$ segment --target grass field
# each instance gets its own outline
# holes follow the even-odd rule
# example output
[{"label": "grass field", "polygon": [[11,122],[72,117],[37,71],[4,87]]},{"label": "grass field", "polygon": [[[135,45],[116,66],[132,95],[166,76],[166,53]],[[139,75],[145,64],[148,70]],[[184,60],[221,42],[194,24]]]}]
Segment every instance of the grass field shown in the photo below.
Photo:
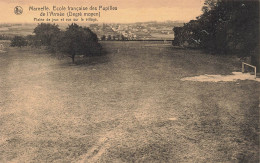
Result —
[{"label": "grass field", "polygon": [[230,57],[207,55],[199,51],[179,49],[154,43],[144,42],[102,42],[103,46],[107,49],[108,55],[100,57],[87,59],[77,58],[76,63],[72,64],[70,59],[64,59],[60,60],[41,50],[26,48],[9,48],[8,53],[0,54],[0,158],[0,162],[157,162],[259,162],[259,83],[252,81],[222,82],[205,82],[181,81],[182,78],[206,74],[230,74],[234,71],[240,71],[241,65],[237,57]]}]

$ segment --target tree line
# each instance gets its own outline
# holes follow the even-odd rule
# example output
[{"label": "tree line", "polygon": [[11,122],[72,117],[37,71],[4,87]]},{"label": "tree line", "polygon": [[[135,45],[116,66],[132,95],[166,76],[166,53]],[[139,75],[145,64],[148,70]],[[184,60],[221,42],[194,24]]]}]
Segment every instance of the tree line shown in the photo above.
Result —
[{"label": "tree line", "polygon": [[102,35],[101,38],[102,41],[123,41],[128,40],[128,38],[121,34],[122,35],[115,35],[111,36],[113,35],[108,35],[106,36],[107,35]]},{"label": "tree line", "polygon": [[29,35],[25,37],[19,36],[14,37],[11,42],[11,46],[15,46],[20,47],[29,45],[35,47],[43,47],[41,46],[47,47],[48,50],[53,53],[61,53],[69,56],[72,60],[73,63],[76,55],[93,56],[102,55],[102,45],[98,42],[98,38],[96,34],[89,29],[90,28],[80,26],[74,23],[68,26],[65,31],[61,30],[58,25],[46,23],[41,23],[35,28],[33,32],[36,35]]},{"label": "tree line", "polygon": [[203,49],[209,52],[220,54],[237,54],[241,56],[247,56],[256,55],[259,51],[259,0],[206,0],[202,9],[203,14],[197,17],[196,20],[192,20],[187,23],[185,23],[183,27],[176,27],[172,30],[174,30],[175,38],[173,42],[173,45],[190,47]]}]

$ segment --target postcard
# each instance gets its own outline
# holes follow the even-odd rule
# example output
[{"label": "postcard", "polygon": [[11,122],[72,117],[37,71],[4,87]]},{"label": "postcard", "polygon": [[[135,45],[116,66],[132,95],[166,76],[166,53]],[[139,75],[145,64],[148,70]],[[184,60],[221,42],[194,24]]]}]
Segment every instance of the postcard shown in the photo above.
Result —
[{"label": "postcard", "polygon": [[259,45],[259,0],[87,0],[1,0],[0,5],[0,163],[27,162],[84,162],[89,163],[102,162],[170,162],[259,162],[259,111],[260,105],[259,72],[260,68]]}]

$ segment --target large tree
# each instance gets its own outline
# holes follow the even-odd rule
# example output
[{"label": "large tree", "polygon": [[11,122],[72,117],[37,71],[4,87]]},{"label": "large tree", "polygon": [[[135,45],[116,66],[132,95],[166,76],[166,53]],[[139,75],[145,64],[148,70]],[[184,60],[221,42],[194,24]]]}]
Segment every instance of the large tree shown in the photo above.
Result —
[{"label": "large tree", "polygon": [[72,58],[72,62],[74,62],[75,58],[76,55],[80,55],[89,56],[99,55],[101,52],[101,46],[98,42],[98,39],[96,34],[92,32],[89,28],[84,28],[74,23],[70,24],[66,30],[66,31],[59,32],[56,36],[56,38],[52,40],[51,48],[53,51],[65,53],[67,55]]},{"label": "large tree", "polygon": [[252,52],[254,52],[259,42],[259,0],[205,0],[205,3],[202,9],[203,10],[203,14],[197,17],[197,20],[193,20],[186,24],[180,28],[174,28],[175,36],[175,40],[173,43],[179,45],[185,42],[189,42],[194,44],[198,47],[202,48],[210,52],[213,52],[219,54],[238,54],[241,56],[250,56]]},{"label": "large tree", "polygon": [[42,24],[38,24],[38,25],[34,30],[35,35],[35,39],[41,43],[42,45],[49,46],[51,44],[52,38],[53,40],[60,31],[59,27],[58,26],[58,25],[46,23],[40,23]]}]

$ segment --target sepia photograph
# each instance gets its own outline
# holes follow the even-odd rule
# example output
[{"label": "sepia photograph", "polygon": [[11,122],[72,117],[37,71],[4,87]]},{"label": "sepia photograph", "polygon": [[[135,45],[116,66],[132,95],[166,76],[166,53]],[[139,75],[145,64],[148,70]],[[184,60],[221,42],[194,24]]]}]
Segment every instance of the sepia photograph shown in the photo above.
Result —
[{"label": "sepia photograph", "polygon": [[260,124],[260,46],[259,42],[260,30],[259,26],[260,0],[75,0],[0,0],[0,163],[202,163],[260,163],[260,150],[259,146]]}]

